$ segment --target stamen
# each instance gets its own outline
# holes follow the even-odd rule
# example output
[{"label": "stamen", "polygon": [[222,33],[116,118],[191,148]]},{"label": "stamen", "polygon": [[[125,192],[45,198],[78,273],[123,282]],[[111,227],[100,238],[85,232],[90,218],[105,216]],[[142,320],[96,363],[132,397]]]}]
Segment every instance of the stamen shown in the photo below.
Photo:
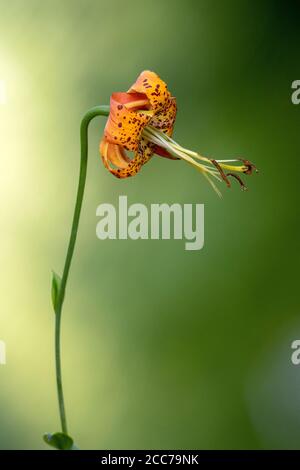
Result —
[{"label": "stamen", "polygon": [[238,181],[240,185],[242,190],[244,190],[244,191],[248,189],[239,176],[232,173],[228,173],[227,176],[228,177],[230,176],[234,178]]},{"label": "stamen", "polygon": [[[221,160],[216,160],[205,157],[196,152],[187,149],[181,146],[170,137],[160,130],[152,126],[147,126],[142,130],[142,135],[145,139],[168,152],[172,156],[184,160],[193,166],[204,175],[220,197],[222,195],[210,177],[214,177],[219,181],[224,181],[229,189],[231,184],[228,178],[231,177],[235,178],[239,183],[244,191],[247,189],[240,177],[236,173],[242,173],[250,175],[258,169],[248,160],[241,159]],[[235,165],[229,164],[239,162],[240,160],[244,165]],[[224,169],[230,171],[230,173],[225,173]],[[203,163],[199,163],[200,159]]]},{"label": "stamen", "polygon": [[[188,155],[178,150],[173,146],[166,140],[161,137],[161,135],[158,135],[152,131],[149,127],[145,127],[143,131],[143,136],[149,141],[159,146],[164,148],[166,150],[172,155],[179,158],[184,160],[196,167],[202,171],[205,171],[216,177],[216,173],[212,169],[205,165],[200,164],[195,161]],[[162,135],[166,135],[163,132]]]},{"label": "stamen", "polygon": [[246,169],[245,174],[251,175],[253,172],[254,170],[257,174],[258,172],[258,170],[256,166],[248,160],[243,159],[239,159],[239,161],[242,161],[247,168],[247,171]]},{"label": "stamen", "polygon": [[216,167],[219,171],[220,174],[222,178],[226,183],[227,187],[230,188],[231,186],[231,185],[227,177],[229,175],[226,175],[223,171],[222,167],[220,165],[217,160],[212,159],[211,161]]}]

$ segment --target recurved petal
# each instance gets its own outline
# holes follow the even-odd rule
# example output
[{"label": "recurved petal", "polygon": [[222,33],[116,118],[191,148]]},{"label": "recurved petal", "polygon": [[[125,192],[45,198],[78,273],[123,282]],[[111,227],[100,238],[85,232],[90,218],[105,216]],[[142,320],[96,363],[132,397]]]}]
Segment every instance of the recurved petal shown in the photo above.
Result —
[{"label": "recurved petal", "polygon": [[145,94],[151,104],[151,108],[155,113],[163,108],[166,103],[170,97],[170,92],[168,91],[166,83],[154,72],[145,70],[139,76],[136,81],[128,91],[128,93],[140,93]]},{"label": "recurved petal", "polygon": [[143,128],[149,123],[153,115],[153,111],[150,110],[150,103],[145,94],[137,93],[113,93],[110,100],[110,113],[104,131],[105,138],[111,143],[121,146],[128,150],[135,151],[137,150]]},{"label": "recurved petal", "polygon": [[164,107],[159,113],[155,114],[151,120],[151,126],[155,127],[165,133],[170,137],[172,136],[174,126],[176,117],[177,109],[176,100],[174,97],[170,97],[166,103]]},{"label": "recurved petal", "polygon": [[100,153],[105,166],[112,174],[118,178],[125,178],[136,175],[141,168],[153,155],[153,145],[150,144],[142,138],[133,159],[129,159],[124,150],[120,146],[110,143],[107,139],[103,138],[100,144]]},{"label": "recurved petal", "polygon": [[126,154],[125,150],[121,146],[114,144],[109,143],[104,137],[100,143],[100,152],[103,159],[104,165],[108,168],[110,167],[110,163],[119,168],[126,168],[126,167],[130,161],[129,157]]},{"label": "recurved petal", "polygon": [[169,159],[174,160],[179,160],[179,157],[172,156],[168,151],[163,148],[156,145],[155,145],[154,149],[154,153],[159,156]]}]

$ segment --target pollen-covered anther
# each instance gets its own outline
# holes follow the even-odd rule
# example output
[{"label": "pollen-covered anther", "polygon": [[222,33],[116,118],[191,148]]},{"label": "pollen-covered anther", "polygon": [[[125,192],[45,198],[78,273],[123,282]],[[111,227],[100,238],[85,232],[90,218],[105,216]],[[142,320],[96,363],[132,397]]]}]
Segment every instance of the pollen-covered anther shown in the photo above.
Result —
[{"label": "pollen-covered anther", "polygon": [[[240,159],[228,160],[220,160],[210,159],[211,163],[215,166],[218,171],[220,176],[226,183],[228,188],[232,187],[228,177],[233,177],[238,181],[241,186],[243,190],[247,190],[247,188],[240,177],[237,173],[242,173],[247,175],[251,175],[254,171],[258,174],[258,170],[254,164],[248,160],[239,158]],[[243,163],[243,165],[233,165],[231,164],[239,161]],[[229,170],[228,174],[223,170]]]},{"label": "pollen-covered anther", "polygon": [[253,163],[246,159],[239,158],[238,161],[241,161],[245,166],[246,167],[244,171],[245,174],[250,175],[254,172],[258,173],[258,169],[257,168]]},{"label": "pollen-covered anther", "polygon": [[240,177],[240,176],[233,173],[229,173],[226,175],[228,179],[228,177],[232,177],[234,178],[238,181],[240,185],[242,190],[244,191],[248,190],[247,186],[244,183]]},{"label": "pollen-covered anther", "polygon": [[214,159],[210,159],[211,163],[216,167],[221,177],[225,182],[228,188],[232,187],[231,186],[231,184],[229,180],[228,181],[228,176],[231,174],[225,174],[225,173],[222,168],[220,164]]}]

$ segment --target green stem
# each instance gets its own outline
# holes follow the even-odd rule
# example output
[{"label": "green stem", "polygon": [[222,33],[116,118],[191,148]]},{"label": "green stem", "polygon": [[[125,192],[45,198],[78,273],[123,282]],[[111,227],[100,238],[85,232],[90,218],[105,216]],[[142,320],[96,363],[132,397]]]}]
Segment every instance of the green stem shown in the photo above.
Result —
[{"label": "green stem", "polygon": [[62,381],[61,358],[60,342],[62,309],[65,293],[69,272],[74,251],[77,235],[84,192],[86,179],[88,155],[88,128],[92,119],[97,116],[108,116],[109,112],[109,106],[98,106],[89,110],[82,119],[80,130],[81,152],[81,157],[80,170],[77,195],[69,243],[66,256],[63,273],[56,303],[55,310],[56,315],[55,328],[55,354],[57,391],[60,417],[62,432],[68,433]]}]

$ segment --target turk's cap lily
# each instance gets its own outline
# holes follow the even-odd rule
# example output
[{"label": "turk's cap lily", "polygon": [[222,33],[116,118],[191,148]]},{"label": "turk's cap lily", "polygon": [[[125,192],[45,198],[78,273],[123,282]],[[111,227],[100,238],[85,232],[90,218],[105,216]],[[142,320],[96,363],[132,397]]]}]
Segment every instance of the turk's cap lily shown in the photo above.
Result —
[{"label": "turk's cap lily", "polygon": [[[113,93],[110,99],[110,113],[104,131],[104,136],[100,144],[100,151],[105,166],[111,173],[120,178],[124,178],[135,175],[152,156],[156,152],[169,157],[168,153],[162,150],[143,135],[143,130],[150,125],[168,135],[172,136],[177,110],[176,100],[169,92],[165,83],[154,72],[146,71],[141,73],[136,81],[127,92]],[[125,150],[134,152],[134,156],[131,160]]]},{"label": "turk's cap lily", "polygon": [[[243,173],[249,175],[257,168],[250,161],[242,159],[216,160],[205,157],[196,152],[186,149],[172,139],[177,110],[176,100],[169,91],[166,84],[156,73],[149,71],[144,71],[139,76],[136,81],[127,92],[117,92],[112,94],[110,100],[110,113],[105,128],[103,137],[100,143],[100,152],[105,167],[114,175],[119,178],[126,178],[139,172],[142,166],[149,161],[154,154],[172,159],[181,159],[193,166],[205,176],[218,194],[221,195],[214,180],[223,181],[230,187],[230,178],[235,178],[240,184],[243,189],[247,189],[238,174]],[[126,151],[135,152],[132,159]]]}]

